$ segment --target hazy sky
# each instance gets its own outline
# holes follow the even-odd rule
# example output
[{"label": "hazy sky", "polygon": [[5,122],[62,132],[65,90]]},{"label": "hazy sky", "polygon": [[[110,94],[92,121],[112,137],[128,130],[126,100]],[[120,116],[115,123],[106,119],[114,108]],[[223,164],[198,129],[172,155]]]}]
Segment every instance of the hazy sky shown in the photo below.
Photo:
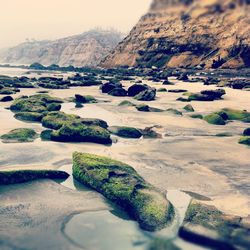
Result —
[{"label": "hazy sky", "polygon": [[26,38],[39,40],[48,39],[55,39],[70,35],[78,34],[92,28],[99,27],[108,28],[112,27],[123,32],[128,32],[144,13],[148,10],[151,0],[0,0],[0,48],[12,46],[24,41]]}]

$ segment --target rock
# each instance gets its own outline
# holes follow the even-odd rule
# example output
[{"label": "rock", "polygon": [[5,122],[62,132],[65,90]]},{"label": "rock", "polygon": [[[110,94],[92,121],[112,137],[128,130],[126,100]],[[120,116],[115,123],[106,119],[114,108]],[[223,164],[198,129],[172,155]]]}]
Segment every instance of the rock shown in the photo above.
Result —
[{"label": "rock", "polygon": [[34,122],[41,122],[41,121],[44,116],[42,113],[34,112],[19,112],[15,114],[14,117],[19,120],[23,121]]},{"label": "rock", "polygon": [[243,135],[246,136],[250,136],[250,128],[248,128],[244,130]]},{"label": "rock", "polygon": [[173,93],[184,93],[189,91],[182,89],[171,89],[173,90],[168,90],[168,92]]},{"label": "rock", "polygon": [[165,88],[161,88],[157,89],[157,92],[167,92],[167,89]]},{"label": "rock", "polygon": [[127,91],[125,89],[118,87],[120,88],[115,88],[113,89],[109,92],[108,93],[109,95],[116,96],[121,96],[122,97],[127,96]]},{"label": "rock", "polygon": [[229,83],[230,87],[234,89],[242,89],[249,88],[250,86],[250,80],[248,79],[233,79],[235,80],[230,80]]},{"label": "rock", "polygon": [[138,129],[132,127],[116,126],[112,126],[107,129],[111,132],[111,133],[121,137],[128,138],[139,138],[143,135],[142,134]]},{"label": "rock", "polygon": [[240,144],[244,144],[250,146],[250,136],[244,136],[240,138],[239,142]]},{"label": "rock", "polygon": [[182,116],[183,115],[181,111],[180,111],[176,109],[170,108],[166,110],[166,111],[171,113],[175,115]]},{"label": "rock", "polygon": [[61,104],[55,103],[51,103],[47,105],[47,111],[49,112],[56,111],[60,111],[61,109]]},{"label": "rock", "polygon": [[163,80],[163,85],[176,85],[168,80],[165,80],[164,82]]},{"label": "rock", "polygon": [[155,100],[156,94],[156,89],[152,88],[148,89],[139,93],[139,94],[134,97],[136,100],[141,101],[151,101]]},{"label": "rock", "polygon": [[211,124],[218,125],[224,125],[226,124],[225,120],[218,114],[215,113],[208,115],[203,118],[206,121]]},{"label": "rock", "polygon": [[128,96],[133,97],[139,94],[139,93],[144,91],[150,88],[148,85],[144,84],[145,85],[141,84],[135,84],[131,86],[128,89]]},{"label": "rock", "polygon": [[23,128],[19,128],[21,129],[16,129],[12,130],[8,133],[3,135],[0,137],[3,142],[5,143],[9,143],[26,142],[32,142],[37,138],[37,134],[33,129]]},{"label": "rock", "polygon": [[158,138],[162,138],[162,135],[153,130],[153,129],[155,126],[151,127],[146,127],[145,129],[141,130],[141,132],[143,136],[143,138],[147,139]]},{"label": "rock", "polygon": [[68,178],[69,174],[63,171],[51,170],[19,170],[15,171],[0,171],[0,185],[10,185],[32,181],[39,179],[59,179],[64,180]]},{"label": "rock", "polygon": [[50,97],[49,95],[45,94],[36,94],[38,95],[34,95],[27,97],[21,97],[15,100],[10,107],[11,110],[15,112],[38,112],[40,113],[48,111],[48,106],[53,103],[57,103],[58,104],[63,102],[61,99],[57,98]]},{"label": "rock", "polygon": [[137,106],[131,102],[127,100],[125,100],[121,102],[118,106]]},{"label": "rock", "polygon": [[94,97],[89,95],[83,96],[79,94],[75,94],[75,102],[78,103],[83,103],[81,104],[90,103],[97,103],[97,101]]},{"label": "rock", "polygon": [[100,88],[103,94],[104,93],[108,93],[112,90],[116,88],[122,88],[122,84],[119,82],[113,83],[115,82],[110,82],[102,84]]},{"label": "rock", "polygon": [[71,122],[65,123],[57,130],[52,132],[50,136],[50,137],[52,141],[63,142],[89,142],[103,144],[112,144],[111,138],[110,137],[110,133],[105,129],[99,126],[88,126],[84,124],[79,121],[74,121],[76,122]]},{"label": "rock", "polygon": [[187,73],[182,73],[181,75],[177,77],[177,80],[184,81],[189,81],[189,79]]},{"label": "rock", "polygon": [[194,112],[195,111],[192,105],[188,104],[189,105],[186,105],[183,109],[187,111],[188,112]]},{"label": "rock", "polygon": [[203,119],[203,116],[200,114],[193,114],[189,116],[192,118],[197,119]]},{"label": "rock", "polygon": [[140,104],[142,105],[136,105],[136,109],[139,111],[144,112],[163,112],[163,110],[156,108],[154,108],[144,104]]},{"label": "rock", "polygon": [[104,157],[95,155],[75,152],[73,155],[73,175],[75,179],[84,184],[89,186],[102,194],[107,198],[123,208],[128,212],[131,217],[137,220],[141,228],[150,231],[158,230],[163,228],[173,219],[174,209],[170,202],[166,199],[164,195],[149,184],[141,177],[137,173],[133,168],[128,165],[121,162]]},{"label": "rock", "polygon": [[191,101],[213,101],[215,100],[213,96],[209,95],[207,95],[196,93],[198,94],[194,93],[190,93],[189,97],[188,95],[188,100]]},{"label": "rock", "polygon": [[181,250],[181,248],[180,248],[174,244],[171,240],[169,240],[162,238],[155,238],[157,239],[153,239],[150,243],[148,248],[146,249],[149,250]]},{"label": "rock", "polygon": [[5,96],[1,98],[0,97],[0,102],[9,102],[15,100],[10,96]]},{"label": "rock", "polygon": [[75,108],[80,108],[84,107],[82,103],[76,102],[75,104]]},{"label": "rock", "polygon": [[190,204],[187,210],[183,224],[179,232],[179,236],[184,239],[191,242],[200,244],[206,247],[214,249],[223,249],[227,250],[240,249],[247,249],[250,243],[249,231],[250,227],[242,223],[242,218],[234,216],[227,215],[218,210],[216,207],[207,205],[203,203],[193,200]]},{"label": "rock", "polygon": [[242,121],[248,123],[250,123],[250,112],[248,112],[244,110],[243,111],[241,110],[237,110],[228,108],[224,108],[219,112],[225,114],[227,116],[227,120],[235,120]]},{"label": "rock", "polygon": [[43,117],[42,121],[42,125],[47,128],[54,129],[56,130],[59,129],[66,123],[74,122],[75,121],[80,120],[80,118],[79,116],[70,114],[70,115],[63,112],[51,112],[47,114],[47,115]]},{"label": "rock", "polygon": [[215,100],[221,99],[224,94],[225,96],[226,92],[224,89],[218,89],[216,90],[207,90],[201,91],[201,94],[204,95],[210,96]]},{"label": "rock", "polygon": [[108,127],[108,125],[106,121],[100,119],[92,118],[81,118],[80,120],[82,124],[89,126],[97,126],[107,129]]}]

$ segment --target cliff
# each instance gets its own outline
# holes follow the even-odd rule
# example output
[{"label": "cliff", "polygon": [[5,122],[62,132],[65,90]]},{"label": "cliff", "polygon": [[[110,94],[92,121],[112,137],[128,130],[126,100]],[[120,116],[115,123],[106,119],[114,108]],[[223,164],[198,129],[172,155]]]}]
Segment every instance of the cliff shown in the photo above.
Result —
[{"label": "cliff", "polygon": [[154,66],[175,68],[180,67],[188,68],[197,66],[207,68],[231,68],[250,67],[250,0],[154,0],[148,13],[143,16],[127,37],[104,59],[100,65],[104,67],[114,67],[124,65],[133,66],[150,67]]},{"label": "cliff", "polygon": [[46,65],[57,64],[61,66],[66,66],[70,65],[77,66],[95,66],[99,64],[101,60],[113,49],[115,48],[122,38],[120,33],[113,31],[93,30],[82,34],[51,41],[40,41],[26,42],[12,48],[0,52],[0,63],[7,63],[30,64],[37,62]]}]

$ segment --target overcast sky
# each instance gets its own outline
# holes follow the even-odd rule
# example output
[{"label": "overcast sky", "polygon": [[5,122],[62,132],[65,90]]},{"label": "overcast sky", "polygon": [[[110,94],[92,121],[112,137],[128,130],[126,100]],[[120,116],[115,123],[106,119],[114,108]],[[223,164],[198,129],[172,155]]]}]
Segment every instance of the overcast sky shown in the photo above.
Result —
[{"label": "overcast sky", "polygon": [[139,19],[149,8],[151,0],[0,0],[0,48],[13,46],[26,40],[26,38],[39,40],[50,39],[54,39],[81,33],[95,27],[108,28],[114,28],[123,32],[128,32]]}]

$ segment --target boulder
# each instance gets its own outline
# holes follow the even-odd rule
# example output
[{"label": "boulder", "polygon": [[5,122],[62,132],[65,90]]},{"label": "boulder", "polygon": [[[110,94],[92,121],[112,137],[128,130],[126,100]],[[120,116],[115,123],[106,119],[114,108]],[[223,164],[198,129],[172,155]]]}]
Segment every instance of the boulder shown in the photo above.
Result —
[{"label": "boulder", "polygon": [[141,92],[146,90],[150,88],[148,85],[144,84],[145,85],[141,84],[135,84],[131,86],[128,89],[128,96],[129,96],[133,97],[137,95]]},{"label": "boulder", "polygon": [[218,89],[216,90],[207,90],[201,91],[202,96],[203,95],[210,96],[215,100],[221,99],[224,94],[225,96],[226,92],[224,89]]},{"label": "boulder", "polygon": [[27,142],[32,142],[37,138],[37,134],[33,129],[23,128],[18,128],[20,129],[15,129],[10,131],[9,133],[5,134],[0,137],[3,142],[6,143],[10,143]]},{"label": "boulder", "polygon": [[81,104],[90,103],[95,103],[98,101],[92,96],[88,95],[84,96],[79,94],[75,94],[75,100],[73,100],[77,103],[83,103]]},{"label": "boulder", "polygon": [[143,135],[142,134],[138,129],[132,127],[118,126],[112,126],[107,129],[111,132],[111,133],[121,137],[128,138],[139,138]]},{"label": "boulder", "polygon": [[244,130],[243,135],[246,136],[250,136],[250,128],[248,128]]},{"label": "boulder", "polygon": [[109,95],[114,96],[121,96],[122,97],[127,96],[127,91],[123,88],[120,87],[112,89],[110,92],[108,92]]},{"label": "boulder", "polygon": [[151,101],[155,100],[156,96],[156,89],[152,88],[150,88],[146,90],[141,92],[137,95],[134,98],[139,101]]},{"label": "boulder", "polygon": [[15,100],[10,96],[5,96],[1,98],[0,97],[0,102],[9,102]]},{"label": "boulder", "polygon": [[104,93],[108,93],[115,88],[121,88],[122,86],[123,85],[119,82],[113,83],[115,82],[108,82],[103,84],[102,84],[100,88],[103,94]]},{"label": "boulder", "polygon": [[218,125],[225,125],[226,123],[224,119],[218,114],[214,113],[213,113],[209,115],[208,115],[203,118],[204,120],[211,124]]},{"label": "boulder", "polygon": [[84,184],[89,186],[102,194],[107,198],[126,210],[131,217],[137,220],[141,228],[150,231],[158,230],[164,228],[173,219],[174,211],[172,204],[164,197],[166,196],[149,184],[130,166],[121,162],[105,157],[89,154],[75,152],[73,155],[73,175],[75,179]]}]

